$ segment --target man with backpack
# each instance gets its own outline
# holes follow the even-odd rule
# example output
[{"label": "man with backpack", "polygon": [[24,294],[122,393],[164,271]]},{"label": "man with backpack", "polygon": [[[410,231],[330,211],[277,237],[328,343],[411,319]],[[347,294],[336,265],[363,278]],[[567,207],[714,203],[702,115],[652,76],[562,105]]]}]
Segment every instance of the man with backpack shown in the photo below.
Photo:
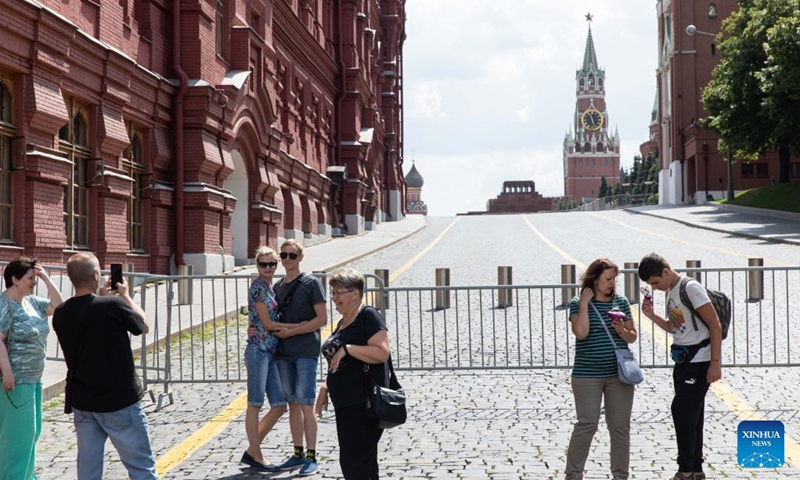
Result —
[{"label": "man with backpack", "polygon": [[673,334],[672,356],[676,363],[673,372],[673,381],[675,392],[671,407],[678,449],[678,471],[671,480],[702,480],[706,478],[702,468],[703,458],[703,437],[705,398],[709,385],[721,378],[721,346],[723,331],[717,311],[705,287],[698,282],[676,272],[664,258],[652,252],[641,260],[638,270],[639,277],[654,289],[667,292],[666,318],[654,313],[652,298],[645,298],[641,312],[666,332]]}]

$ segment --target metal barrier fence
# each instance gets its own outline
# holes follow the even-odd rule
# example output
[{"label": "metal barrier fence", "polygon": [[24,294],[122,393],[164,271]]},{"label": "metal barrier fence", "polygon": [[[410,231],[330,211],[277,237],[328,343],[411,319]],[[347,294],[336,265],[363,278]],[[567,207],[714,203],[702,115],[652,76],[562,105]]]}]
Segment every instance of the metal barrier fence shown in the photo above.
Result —
[{"label": "metal barrier fence", "polygon": [[[565,305],[578,286],[573,283],[542,285],[386,287],[378,276],[369,275],[365,301],[379,308],[389,328],[395,367],[399,370],[570,368],[574,361],[574,342]],[[131,340],[145,388],[160,408],[166,398],[172,404],[171,385],[177,383],[220,382],[245,382],[246,376],[244,357],[247,324],[247,294],[254,274],[203,276],[165,276],[126,274],[137,285],[134,297],[150,318],[150,333]],[[800,366],[796,351],[800,334],[800,314],[789,306],[792,299],[800,298],[800,267],[770,267],[754,266],[742,268],[704,268],[682,269],[692,276],[699,276],[706,286],[728,293],[733,305],[733,319],[728,338],[723,343],[723,366],[746,367]],[[628,292],[640,338],[632,347],[643,367],[670,367],[669,336],[637,311],[639,281],[633,268],[622,269],[618,284],[620,293]],[[72,295],[72,287],[61,268],[47,268],[66,298]],[[54,334],[49,338],[48,357],[51,361],[63,359]],[[655,311],[665,312],[665,295],[656,292]],[[329,305],[329,329],[337,318],[332,301]],[[153,386],[163,387],[156,399]],[[327,288],[326,274],[318,274]],[[326,366],[320,361],[320,376]]]}]

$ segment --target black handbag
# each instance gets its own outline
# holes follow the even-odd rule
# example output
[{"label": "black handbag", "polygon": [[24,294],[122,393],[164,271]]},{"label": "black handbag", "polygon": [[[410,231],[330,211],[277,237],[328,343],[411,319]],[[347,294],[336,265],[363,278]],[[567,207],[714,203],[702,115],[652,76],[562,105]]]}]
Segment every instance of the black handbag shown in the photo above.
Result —
[{"label": "black handbag", "polygon": [[380,429],[389,429],[404,424],[407,418],[406,401],[405,394],[396,377],[390,357],[384,367],[388,364],[389,380],[389,387],[384,387],[376,384],[369,374],[369,366],[365,365],[364,371],[366,382],[366,412],[368,419],[375,423]]},{"label": "black handbag", "polygon": [[[394,372],[391,355],[386,362],[381,365],[386,373],[385,377],[388,379],[388,387],[377,384],[372,378],[369,372],[370,364],[364,364],[364,371],[366,398],[366,414],[368,419],[381,429],[389,429],[404,424],[407,418],[406,401],[405,394]],[[362,322],[361,328],[365,346],[367,341]]]}]

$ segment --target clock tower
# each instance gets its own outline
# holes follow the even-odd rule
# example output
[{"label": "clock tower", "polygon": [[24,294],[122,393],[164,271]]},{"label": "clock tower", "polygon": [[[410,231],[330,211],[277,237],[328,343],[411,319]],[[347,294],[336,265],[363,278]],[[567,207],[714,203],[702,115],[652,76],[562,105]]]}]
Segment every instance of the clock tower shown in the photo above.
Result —
[{"label": "clock tower", "polygon": [[[583,64],[576,74],[576,105],[572,121],[564,140],[563,149],[564,189],[565,196],[576,200],[597,198],[603,176],[609,189],[620,182],[620,139],[617,131],[611,134],[609,120],[609,116],[605,100],[605,71],[599,68],[590,24],[589,25]],[[592,15],[586,14],[587,21],[592,22]]]}]

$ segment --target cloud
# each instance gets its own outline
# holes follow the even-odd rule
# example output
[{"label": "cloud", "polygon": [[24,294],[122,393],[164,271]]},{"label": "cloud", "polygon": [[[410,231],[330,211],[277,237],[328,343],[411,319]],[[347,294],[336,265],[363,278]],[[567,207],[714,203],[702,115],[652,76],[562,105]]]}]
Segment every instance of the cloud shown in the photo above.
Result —
[{"label": "cloud", "polygon": [[[487,200],[499,194],[503,180],[535,180],[540,194],[563,195],[562,144],[575,112],[575,72],[582,64],[587,34],[586,9],[590,8],[595,17],[591,28],[600,65],[607,72],[606,95],[612,131],[618,127],[622,141],[621,164],[629,167],[640,143],[646,140],[656,86],[657,42],[656,12],[652,3],[639,0],[594,0],[589,8],[582,0],[519,0],[496,2],[472,0],[432,0],[407,2],[407,38],[404,48],[405,156],[414,150],[418,168],[426,181],[422,194],[431,214],[450,214],[468,209],[484,209]],[[412,162],[406,161],[406,171]]]}]

